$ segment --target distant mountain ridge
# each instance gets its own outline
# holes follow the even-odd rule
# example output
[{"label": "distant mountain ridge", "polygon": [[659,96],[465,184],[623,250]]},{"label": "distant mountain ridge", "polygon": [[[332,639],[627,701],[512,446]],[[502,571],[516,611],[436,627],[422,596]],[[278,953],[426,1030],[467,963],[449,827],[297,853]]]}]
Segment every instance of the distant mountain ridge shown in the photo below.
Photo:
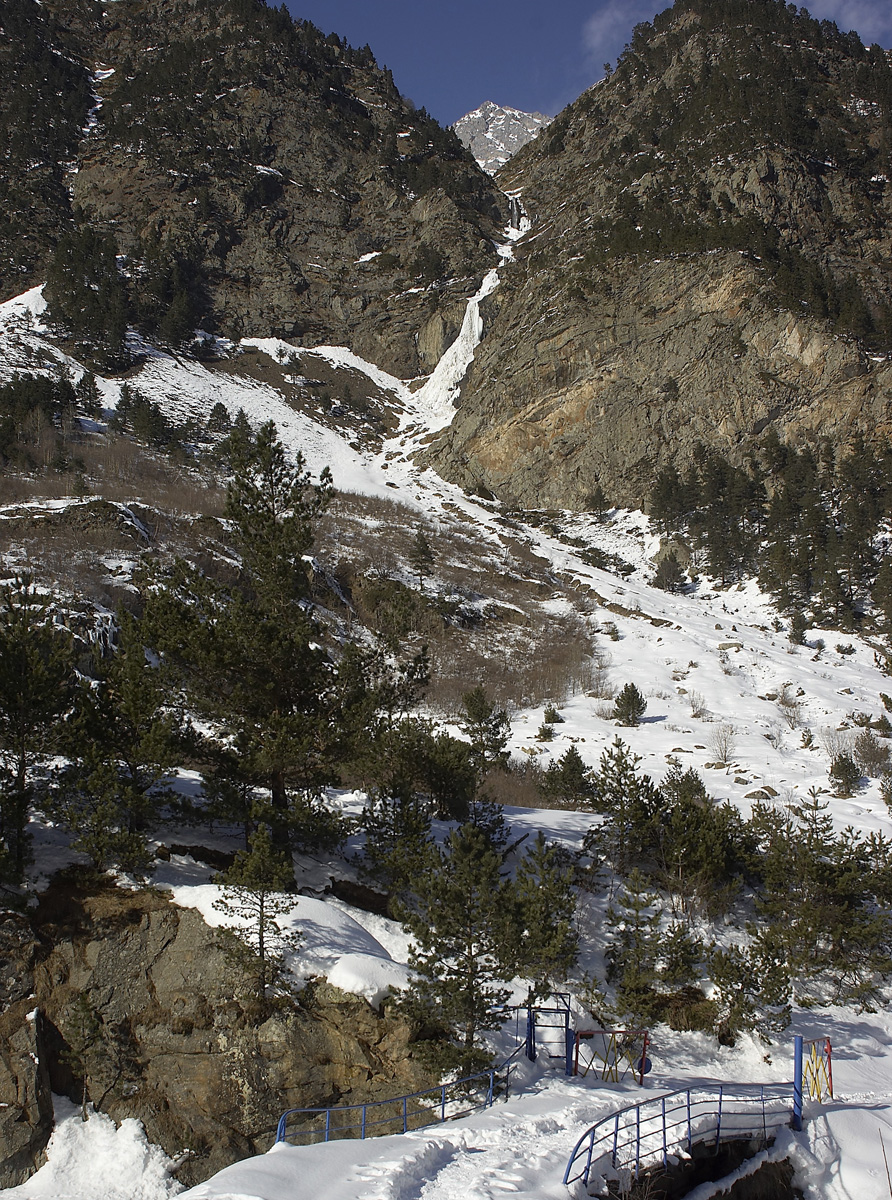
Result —
[{"label": "distant mountain ridge", "polygon": [[463,145],[470,149],[481,168],[491,174],[495,174],[518,150],[536,137],[540,131],[549,125],[552,118],[540,113],[529,113],[506,106],[500,106],[491,101],[487,101],[478,108],[463,117],[452,126]]}]

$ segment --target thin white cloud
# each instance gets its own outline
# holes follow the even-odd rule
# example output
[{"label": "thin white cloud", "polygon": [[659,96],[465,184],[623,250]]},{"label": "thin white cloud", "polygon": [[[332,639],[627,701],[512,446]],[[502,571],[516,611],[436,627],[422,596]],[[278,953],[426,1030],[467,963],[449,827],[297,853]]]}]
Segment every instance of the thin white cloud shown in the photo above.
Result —
[{"label": "thin white cloud", "polygon": [[583,45],[588,55],[600,65],[603,61],[615,59],[631,37],[634,25],[648,19],[667,5],[645,0],[607,0],[584,22],[582,34]]},{"label": "thin white cloud", "polygon": [[807,6],[809,11],[814,17],[833,21],[844,31],[855,30],[865,44],[878,43],[888,48],[892,42],[892,8],[888,0],[812,0]]}]

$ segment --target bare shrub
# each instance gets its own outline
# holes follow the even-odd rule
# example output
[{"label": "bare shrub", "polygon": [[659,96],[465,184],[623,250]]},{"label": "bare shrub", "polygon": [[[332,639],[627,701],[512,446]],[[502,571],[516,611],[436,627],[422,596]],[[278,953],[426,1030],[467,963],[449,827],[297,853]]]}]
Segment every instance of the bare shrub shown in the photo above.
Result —
[{"label": "bare shrub", "polygon": [[511,756],[507,771],[495,770],[488,773],[484,784],[487,795],[497,803],[510,806],[527,807],[557,808],[562,806],[553,798],[549,798],[542,790],[543,770],[531,755],[524,755],[520,757]]},{"label": "bare shrub", "polygon": [[445,713],[454,713],[460,710],[462,696],[468,689],[468,680],[485,680],[488,693],[500,707],[533,706],[547,702],[559,703],[578,693],[588,691],[591,683],[591,647],[585,623],[572,615],[555,618],[537,606],[529,614],[530,619],[522,626],[496,621],[484,621],[474,630],[459,630],[445,627],[435,636],[427,637],[433,662],[433,682],[427,698],[433,707]]},{"label": "bare shrub", "polygon": [[610,700],[614,698],[616,690],[611,680],[610,675],[612,660],[609,654],[603,649],[596,645],[593,650],[591,670],[591,692],[597,699]]},{"label": "bare shrub", "polygon": [[852,752],[852,735],[847,731],[828,727],[822,730],[820,736],[820,742],[828,758],[831,762],[843,756],[850,756]]},{"label": "bare shrub", "polygon": [[696,690],[690,690],[687,697],[692,716],[697,719],[707,719],[709,712],[703,694]]},{"label": "bare shrub", "polygon": [[784,683],[781,688],[776,701],[779,710],[784,721],[791,730],[797,728],[800,722],[801,712],[801,704],[790,684]]},{"label": "bare shrub", "polygon": [[715,761],[726,767],[733,757],[736,743],[736,731],[733,725],[721,724],[710,731],[708,742],[709,750]]}]

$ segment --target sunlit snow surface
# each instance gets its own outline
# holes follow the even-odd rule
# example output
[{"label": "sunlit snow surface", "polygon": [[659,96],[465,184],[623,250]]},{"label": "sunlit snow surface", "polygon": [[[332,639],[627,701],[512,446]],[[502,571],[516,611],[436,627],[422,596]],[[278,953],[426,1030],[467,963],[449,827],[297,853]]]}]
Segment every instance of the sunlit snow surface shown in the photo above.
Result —
[{"label": "sunlit snow surface", "polygon": [[182,1186],[169,1174],[173,1163],[158,1147],[148,1143],[141,1123],[132,1119],[124,1120],[120,1126],[103,1114],[92,1113],[87,1123],[83,1123],[79,1110],[63,1098],[55,1097],[56,1127],[47,1150],[47,1163],[22,1186],[0,1191],[3,1200],[165,1200],[183,1192]]},{"label": "sunlit snow surface", "polygon": [[[648,699],[645,721],[636,729],[617,729],[601,701],[582,693],[565,702],[551,743],[536,740],[543,709],[513,712],[512,752],[548,763],[573,744],[592,766],[618,734],[642,757],[642,768],[659,780],[672,758],[701,772],[711,794],[750,812],[752,791],[769,787],[779,803],[827,785],[827,759],[819,734],[848,722],[853,711],[880,713],[879,691],[892,691],[867,642],[835,630],[809,630],[810,646],[792,647],[785,632],[774,632],[775,609],[752,583],[722,591],[705,579],[693,595],[670,596],[650,586],[657,540],[640,513],[616,513],[604,524],[587,515],[565,515],[564,531],[627,561],[635,570],[625,579],[590,566],[554,537],[529,525],[519,535],[555,576],[579,589],[615,686],[633,680]],[[273,1152],[234,1166],[186,1195],[211,1200],[497,1200],[501,1197],[566,1197],[560,1181],[566,1159],[580,1133],[602,1114],[640,1094],[630,1085],[612,1088],[546,1074],[523,1063],[520,1094],[484,1116],[404,1137]],[[501,554],[507,536],[495,507],[482,504],[412,463],[411,452],[433,430],[448,424],[459,385],[480,336],[479,302],[498,281],[492,272],[470,304],[460,337],[428,381],[414,390],[341,347],[296,348],[277,339],[249,339],[243,344],[283,364],[296,351],[363,374],[391,398],[399,429],[378,451],[357,450],[334,430],[291,407],[273,386],[143,347],[147,357],[132,382],[176,421],[205,417],[218,400],[233,414],[243,408],[254,425],[273,419],[286,445],[302,452],[313,472],[330,465],[338,488],[397,498],[438,527],[456,512],[474,525],[480,543]],[[792,1149],[799,1184],[810,1198],[873,1200],[888,1194],[879,1130],[892,1151],[892,1020],[886,1015],[825,1008],[794,1014],[794,1032],[833,1037],[837,1102],[813,1115]],[[329,864],[302,863],[301,876],[318,894],[299,897],[287,921],[302,939],[289,964],[299,980],[319,974],[375,1003],[405,980],[409,940],[398,925],[324,896]],[[126,1122],[117,1132],[106,1118],[66,1116],[57,1129],[46,1166],[24,1186],[1,1193],[5,1200],[164,1200],[178,1190],[160,1154],[147,1146],[136,1122]],[[711,1038],[659,1029],[645,1095],[699,1081],[778,1081],[790,1078],[790,1035],[771,1048],[743,1037],[734,1049],[719,1048]],[[56,374],[62,364],[76,380],[84,368],[45,339],[42,292],[36,289],[0,306],[0,382],[21,371]],[[212,925],[221,923],[211,871],[188,858],[174,856],[153,879],[180,904],[198,908]],[[830,800],[835,825],[891,834],[889,816],[875,780],[847,800]],[[578,848],[591,819],[586,814],[513,808],[506,813],[517,834],[538,830]],[[581,906],[582,970],[597,968],[605,897],[589,896]],[[34,825],[36,851],[41,871],[62,865],[68,852],[58,829]],[[712,768],[711,738],[720,722],[734,726],[735,748],[729,768]],[[799,704],[799,721],[792,727],[773,698],[787,685]],[[98,380],[103,404],[113,409],[121,390],[118,380]],[[545,603],[557,617],[571,609],[566,587]],[[359,811],[361,795],[332,797],[347,811]],[[73,501],[28,503],[35,515]],[[512,230],[502,251],[506,258],[520,231]],[[183,772],[177,786],[186,791],[196,782]],[[806,725],[816,734],[813,746],[802,744]],[[850,642],[855,653],[843,656],[834,647]],[[506,1053],[513,1046],[509,1029],[499,1047]]]}]

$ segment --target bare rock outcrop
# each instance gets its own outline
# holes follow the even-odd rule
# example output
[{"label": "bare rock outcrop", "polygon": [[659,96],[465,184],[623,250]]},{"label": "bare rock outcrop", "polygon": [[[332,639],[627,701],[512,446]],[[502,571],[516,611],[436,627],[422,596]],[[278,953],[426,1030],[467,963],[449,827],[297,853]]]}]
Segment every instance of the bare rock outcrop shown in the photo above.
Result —
[{"label": "bare rock outcrop", "polygon": [[827,437],[835,444],[885,435],[892,421],[892,156],[892,69],[887,53],[774,0],[676,0],[674,7],[639,25],[615,70],[574,102],[498,173],[499,183],[519,194],[533,225],[484,310],[486,334],[463,384],[457,418],[433,448],[428,460],[450,479],[529,507],[580,506],[597,483],[617,502],[643,504],[658,469],[672,460],[684,469],[698,440],[738,461],[769,426],[795,441]]},{"label": "bare rock outcrop", "polygon": [[[151,1140],[182,1161],[178,1178],[193,1185],[237,1159],[266,1150],[274,1139],[277,1118],[286,1109],[386,1098],[423,1086],[427,1077],[411,1055],[409,1024],[321,981],[310,984],[298,1005],[288,1000],[264,1010],[245,989],[243,978],[219,938],[195,910],[177,908],[158,892],[82,887],[67,877],[45,892],[33,918],[33,934],[20,920],[21,954],[31,955],[31,974],[21,976],[27,993],[8,1007],[2,1018],[6,1050],[0,1062],[4,1109],[0,1109],[0,1155],[6,1162],[6,1182],[18,1182],[32,1172],[53,1125],[50,1090],[80,1100],[85,1082],[90,1101],[118,1121],[130,1116],[141,1119]],[[88,1012],[98,1031],[87,1054],[83,1046],[83,1013]]]}]

